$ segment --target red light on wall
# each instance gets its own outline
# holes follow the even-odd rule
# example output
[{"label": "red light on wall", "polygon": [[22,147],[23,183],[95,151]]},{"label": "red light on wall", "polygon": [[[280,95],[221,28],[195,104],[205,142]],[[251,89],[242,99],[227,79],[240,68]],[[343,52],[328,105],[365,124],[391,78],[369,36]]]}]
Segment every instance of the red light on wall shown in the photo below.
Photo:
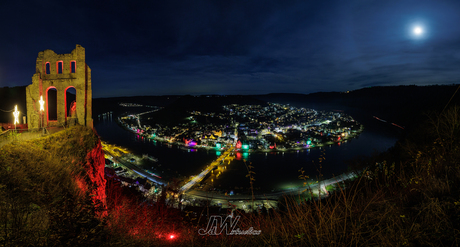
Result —
[{"label": "red light on wall", "polygon": [[76,73],[76,61],[72,60],[74,61],[70,61],[70,73]]},{"label": "red light on wall", "polygon": [[48,62],[46,62],[45,68],[46,66],[45,73],[46,74],[50,74],[50,63]]},{"label": "red light on wall", "polygon": [[170,234],[168,237],[168,239],[172,240],[176,238],[176,235],[174,234]]},{"label": "red light on wall", "polygon": [[56,64],[56,68],[57,74],[62,74],[63,72],[63,61],[57,61]]}]

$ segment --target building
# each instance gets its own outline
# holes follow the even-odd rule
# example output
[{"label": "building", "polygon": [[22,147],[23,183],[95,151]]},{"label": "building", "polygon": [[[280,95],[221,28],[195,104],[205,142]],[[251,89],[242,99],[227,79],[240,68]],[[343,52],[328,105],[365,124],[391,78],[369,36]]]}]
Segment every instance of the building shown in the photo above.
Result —
[{"label": "building", "polygon": [[[77,124],[84,126],[93,127],[92,111],[91,70],[85,60],[85,49],[81,46],[77,44],[75,49],[70,54],[57,54],[51,50],[46,50],[38,53],[36,64],[36,72],[32,78],[32,84],[26,87],[27,116],[29,129],[37,129],[41,127],[66,126]],[[73,87],[77,93],[73,102],[68,102],[68,90]],[[51,98],[49,96],[50,90],[56,90],[57,97],[56,102],[50,102]],[[40,111],[40,100],[42,96],[44,110]]]}]

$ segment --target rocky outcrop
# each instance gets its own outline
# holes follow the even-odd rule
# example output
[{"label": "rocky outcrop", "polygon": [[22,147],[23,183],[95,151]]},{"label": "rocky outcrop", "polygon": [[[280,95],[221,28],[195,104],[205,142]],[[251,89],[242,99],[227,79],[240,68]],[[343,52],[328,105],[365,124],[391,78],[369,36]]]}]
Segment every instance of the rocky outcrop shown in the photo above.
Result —
[{"label": "rocky outcrop", "polygon": [[[105,161],[104,154],[100,140],[95,147],[87,154],[86,158],[86,162],[84,165],[85,170],[91,186],[90,191],[91,195],[95,195],[92,198],[95,205],[100,205],[106,208],[106,190],[105,192],[106,184],[106,180],[104,176]],[[102,216],[106,215],[105,210]]]}]

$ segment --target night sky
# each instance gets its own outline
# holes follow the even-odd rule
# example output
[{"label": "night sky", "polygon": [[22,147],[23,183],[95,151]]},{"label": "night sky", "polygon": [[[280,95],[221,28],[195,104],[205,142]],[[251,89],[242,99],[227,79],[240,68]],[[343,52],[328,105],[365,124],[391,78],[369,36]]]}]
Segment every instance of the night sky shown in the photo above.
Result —
[{"label": "night sky", "polygon": [[[93,97],[187,94],[263,94],[276,92],[297,93],[311,93],[321,91],[348,91],[371,86],[451,84],[460,82],[460,1],[374,1],[370,0],[350,1],[235,1],[231,0],[187,1],[110,1],[102,0],[80,1],[42,1],[1,1],[0,6],[0,87],[29,85],[35,70],[35,62],[38,52],[49,49],[59,53],[70,53],[78,43],[86,48],[86,61],[92,70]],[[420,27],[418,34],[413,30]]]}]

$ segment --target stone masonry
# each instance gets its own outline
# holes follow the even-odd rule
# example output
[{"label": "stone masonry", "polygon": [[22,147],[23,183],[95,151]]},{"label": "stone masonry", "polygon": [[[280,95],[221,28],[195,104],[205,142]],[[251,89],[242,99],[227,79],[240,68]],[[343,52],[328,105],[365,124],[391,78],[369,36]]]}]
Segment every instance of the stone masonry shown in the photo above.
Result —
[{"label": "stone masonry", "polygon": [[[38,129],[41,125],[41,113],[43,117],[43,127],[64,126],[77,124],[93,128],[92,111],[91,71],[85,60],[85,49],[81,46],[77,44],[75,49],[69,54],[57,54],[53,51],[48,49],[39,53],[36,61],[36,72],[32,77],[32,84],[26,87],[27,116],[29,129]],[[48,91],[52,88],[57,89],[57,120],[49,120],[48,107]],[[75,88],[76,92],[76,109],[71,117],[66,106],[66,92],[71,87]],[[45,101],[43,114],[40,111],[40,96],[43,96],[43,101]]]}]

